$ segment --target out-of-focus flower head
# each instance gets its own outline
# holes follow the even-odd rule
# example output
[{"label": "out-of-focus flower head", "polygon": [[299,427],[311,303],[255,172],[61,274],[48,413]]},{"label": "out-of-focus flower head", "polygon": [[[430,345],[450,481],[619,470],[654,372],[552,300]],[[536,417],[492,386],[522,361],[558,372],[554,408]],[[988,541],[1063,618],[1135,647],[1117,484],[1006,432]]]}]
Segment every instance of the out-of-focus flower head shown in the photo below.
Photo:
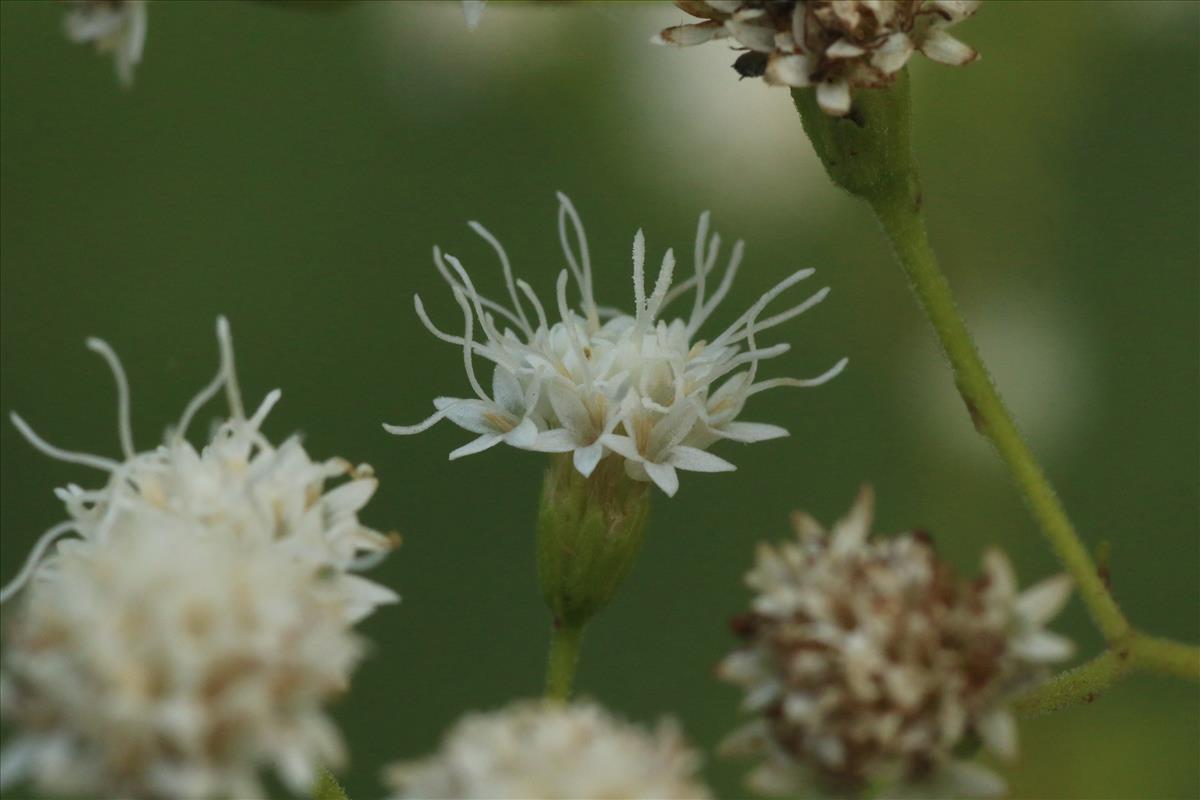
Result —
[{"label": "out-of-focus flower head", "polygon": [[797,539],[775,546],[761,544],[747,583],[755,592],[751,612],[734,622],[745,644],[720,663],[719,676],[746,689],[744,708],[757,717],[722,744],[726,754],[756,755],[763,760],[748,779],[751,786],[766,794],[808,792],[852,796],[870,786],[882,791],[881,797],[987,797],[1004,792],[1004,781],[977,762],[960,759],[955,750],[974,734],[986,749],[1003,759],[1016,756],[1016,725],[1006,700],[1044,674],[1045,665],[1071,656],[1072,643],[1043,627],[1066,603],[1072,585],[1066,576],[1053,577],[1019,594],[1009,561],[997,550],[985,554],[983,575],[972,581],[960,579],[935,553],[927,537],[916,533],[869,540],[873,509],[872,493],[865,488],[848,515],[827,532],[808,515],[796,514]]},{"label": "out-of-focus flower head", "polygon": [[[133,443],[128,382],[118,357],[106,343],[92,338],[87,345],[106,359],[116,379],[122,460],[62,450],[45,442],[16,414],[12,421],[37,449],[59,460],[99,469],[109,476],[103,488],[89,490],[73,485],[57,490],[69,517],[43,534],[21,571],[0,594],[2,601],[24,592],[8,621],[0,680],[0,709],[16,730],[0,757],[0,785],[28,779],[44,790],[98,796],[219,798],[262,796],[257,774],[272,766],[296,793],[307,793],[319,766],[336,766],[343,758],[341,740],[322,706],[346,687],[363,648],[350,626],[378,606],[398,599],[393,591],[351,573],[376,563],[396,542],[359,524],[357,513],[377,488],[368,466],[353,467],[342,459],[312,462],[295,437],[275,448],[259,429],[280,394],[272,391],[251,416],[244,414],[227,323],[218,320],[221,364],[216,377],[188,403],[177,426],[157,449],[138,453]],[[198,410],[224,388],[231,413],[199,452],[184,437]],[[351,479],[326,492],[325,482],[341,475]]]},{"label": "out-of-focus flower head", "polygon": [[[128,381],[114,350],[97,338],[87,343],[109,363],[118,389],[118,427],[122,460],[63,450],[42,440],[18,414],[11,414],[14,424],[37,449],[53,458],[98,469],[109,476],[104,487],[88,490],[74,484],[55,490],[69,517],[48,531],[35,547],[24,569],[0,594],[7,601],[27,580],[37,580],[39,558],[61,536],[71,533],[101,544],[118,528],[154,529],[147,519],[186,527],[199,536],[224,536],[244,542],[269,544],[283,557],[303,563],[311,572],[325,572],[342,593],[347,621],[356,622],[380,604],[398,599],[391,590],[352,573],[373,565],[397,545],[398,537],[385,535],[360,524],[357,514],[376,490],[378,484],[369,465],[354,466],[340,457],[314,463],[295,435],[276,447],[260,432],[261,425],[282,394],[272,390],[252,415],[245,414],[234,366],[234,354],[228,325],[222,317],[217,326],[222,360],[216,376],[187,405],[179,421],[156,449],[138,452],[133,442]],[[224,388],[231,416],[218,426],[206,446],[198,450],[184,437],[196,413]],[[349,479],[327,491],[325,482],[341,477]]]},{"label": "out-of-focus flower head", "polygon": [[[461,337],[444,332],[431,322],[418,295],[414,300],[419,318],[438,339],[460,346],[474,398],[436,398],[436,413],[418,425],[384,427],[394,434],[417,434],[445,417],[479,437],[449,454],[452,460],[503,443],[525,450],[571,453],[576,470],[588,477],[604,457],[622,458],[627,474],[636,480],[652,481],[670,496],[678,489],[677,470],[715,472],[735,469],[731,463],[706,451],[716,441],[756,442],[788,435],[780,426],[740,420],[747,399],[762,391],[780,386],[817,386],[836,376],[847,364],[844,358],[816,379],[758,378],[759,363],[789,351],[788,343],[760,347],[756,337],[818,304],[829,293],[827,286],[797,305],[764,318],[765,307],[786,290],[814,273],[801,269],[778,283],[720,333],[702,339],[700,331],[730,288],[742,258],[743,242],[735,242],[724,275],[712,291],[721,238],[709,230],[709,214],[701,214],[695,243],[693,276],[672,287],[676,256],[667,249],[652,290],[646,291],[646,244],[640,229],[633,241],[634,313],[598,305],[593,294],[593,270],[583,226],[569,198],[559,193],[558,230],[567,266],[558,276],[556,298],[558,321],[551,322],[542,303],[526,281],[515,279],[506,253],[494,236],[475,221],[469,225],[497,251],[512,307],[482,296],[459,260],[434,248],[434,260],[464,314],[465,330]],[[668,304],[693,291],[690,314],[669,320],[662,317]],[[495,364],[490,394],[477,378],[474,363],[477,357]],[[569,306],[567,292],[572,276],[581,299],[579,312]]]},{"label": "out-of-focus flower head", "polygon": [[814,86],[821,109],[832,115],[843,116],[851,109],[851,88],[876,88],[890,84],[916,50],[941,63],[960,66],[978,58],[978,53],[949,34],[947,28],[974,14],[982,0],[676,0],[677,7],[705,21],[667,28],[653,38],[654,43],[687,46],[730,37],[745,51],[733,65],[744,78],[762,76],[767,82],[800,88]]},{"label": "out-of-focus flower head", "polygon": [[200,536],[178,516],[124,515],[102,540],[69,541],[44,563],[8,621],[0,683],[0,709],[15,731],[3,751],[2,785],[28,779],[42,791],[93,797],[191,798],[263,797],[257,774],[273,767],[294,793],[307,794],[320,767],[340,765],[344,757],[340,736],[322,706],[345,689],[363,648],[346,623],[342,597],[332,582],[299,562],[283,557],[266,542],[218,535]]},{"label": "out-of-focus flower head", "polygon": [[567,705],[546,701],[525,701],[493,713],[468,715],[452,728],[437,754],[419,761],[398,764],[389,768],[384,778],[394,791],[393,800],[482,800],[486,798],[555,798],[561,800],[591,800],[595,798],[624,798],[628,800],[700,800],[712,796],[698,777],[700,758],[686,744],[676,724],[664,720],[652,731],[621,721],[597,705],[585,701]]},{"label": "out-of-focus flower head", "polygon": [[65,21],[65,33],[71,41],[78,43],[94,42],[99,52],[112,52],[118,79],[123,86],[132,86],[135,68],[141,61],[147,30],[147,0],[70,0]]}]

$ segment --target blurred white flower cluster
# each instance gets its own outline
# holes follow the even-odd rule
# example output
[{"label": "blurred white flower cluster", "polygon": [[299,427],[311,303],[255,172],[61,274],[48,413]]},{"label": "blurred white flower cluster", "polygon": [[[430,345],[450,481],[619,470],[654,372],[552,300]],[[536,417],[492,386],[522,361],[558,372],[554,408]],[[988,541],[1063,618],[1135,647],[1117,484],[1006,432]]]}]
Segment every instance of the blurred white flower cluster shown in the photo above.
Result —
[{"label": "blurred white flower cluster", "polygon": [[141,62],[147,30],[147,0],[70,0],[66,5],[65,29],[68,39],[78,43],[95,43],[98,52],[112,52],[118,79],[125,87],[132,85],[135,67]]},{"label": "blurred white flower cluster", "polygon": [[[110,475],[105,486],[91,491],[74,485],[56,491],[70,518],[47,532],[2,597],[26,589],[9,627],[3,659],[3,712],[19,731],[3,753],[2,783],[28,778],[49,790],[193,798],[257,795],[257,770],[273,764],[293,791],[306,792],[319,765],[338,765],[342,756],[338,733],[321,709],[325,701],[344,688],[363,648],[349,627],[379,605],[397,601],[394,591],[351,573],[372,565],[395,546],[395,539],[360,525],[356,514],[377,488],[368,466],[355,468],[340,458],[314,463],[294,436],[275,448],[259,429],[281,394],[273,390],[249,418],[243,410],[227,323],[218,321],[222,363],[215,378],[195,396],[161,446],[143,453],[134,449],[127,378],[114,352],[94,338],[88,344],[108,361],[117,381],[122,461],[62,450],[43,441],[14,413],[13,422],[38,449],[60,460],[101,469]],[[183,437],[195,414],[224,388],[231,414],[199,451]],[[351,478],[327,492],[325,482],[340,475]],[[78,534],[43,557],[61,535]]]},{"label": "blurred white flower cluster", "polygon": [[994,796],[1005,791],[1001,778],[976,762],[958,758],[957,749],[973,734],[987,750],[1004,759],[1016,756],[1016,723],[1005,703],[1012,693],[1042,676],[1044,665],[1071,656],[1071,642],[1042,628],[1066,603],[1072,586],[1066,576],[1053,577],[1019,594],[1007,558],[993,550],[984,557],[984,574],[975,581],[961,580],[936,555],[928,539],[916,533],[869,540],[874,500],[865,488],[848,515],[828,533],[808,515],[796,515],[797,540],[774,546],[762,544],[747,583],[756,592],[750,613],[734,622],[746,644],[723,660],[718,674],[747,690],[744,707],[758,717],[723,743],[725,753],[761,756],[763,761],[750,776],[750,785],[767,794],[819,793],[852,796],[870,786],[882,790],[884,797]]},{"label": "blurred white flower cluster", "polygon": [[[485,450],[500,443],[532,451],[571,453],[577,471],[588,477],[606,455],[622,458],[630,478],[652,481],[670,496],[678,489],[677,470],[717,472],[736,468],[706,449],[719,440],[755,442],[788,435],[783,427],[740,420],[747,399],[762,391],[781,386],[817,386],[836,376],[846,366],[845,358],[816,379],[758,378],[759,362],[787,353],[788,343],[760,347],[756,337],[812,308],[829,293],[826,287],[797,305],[764,318],[765,308],[783,292],[811,275],[813,270],[799,270],[776,285],[721,332],[706,340],[698,334],[729,290],[742,259],[743,242],[735,243],[719,283],[714,274],[720,252],[721,236],[709,232],[708,212],[701,215],[695,243],[693,275],[673,287],[675,255],[667,250],[652,289],[647,291],[645,241],[640,230],[633,241],[634,313],[598,305],[593,294],[593,269],[583,226],[570,200],[559,194],[558,230],[567,267],[560,272],[555,293],[559,320],[552,323],[532,287],[514,276],[507,255],[495,237],[475,221],[469,225],[497,251],[512,307],[482,296],[459,260],[434,248],[434,263],[450,286],[466,322],[462,337],[441,331],[428,317],[418,295],[415,310],[428,329],[441,340],[460,346],[473,398],[437,397],[435,414],[416,426],[384,425],[393,434],[419,433],[445,417],[478,437],[450,454],[451,459]],[[668,304],[693,291],[690,314],[668,321],[662,317]],[[476,356],[494,364],[490,394],[477,378],[474,363]],[[578,313],[568,304],[568,285],[572,276],[581,299]]]},{"label": "blurred white flower cluster", "polygon": [[703,800],[712,796],[699,778],[700,757],[688,747],[675,723],[664,720],[651,732],[617,719],[602,708],[587,701],[566,705],[548,701],[525,701],[493,713],[468,715],[453,727],[436,755],[420,761],[398,764],[388,769],[385,778],[394,790],[393,800],[482,800],[486,798],[557,798],[561,800],[590,800],[594,798],[624,798],[628,800]]},{"label": "blurred white flower cluster", "polygon": [[762,76],[768,83],[798,87],[816,87],[817,102],[826,113],[842,117],[851,110],[851,87],[879,87],[889,84],[917,50],[940,64],[963,65],[978,58],[978,53],[949,34],[947,28],[974,14],[983,0],[676,0],[677,7],[705,21],[668,28],[653,38],[654,43],[687,46],[730,37],[745,51],[733,65],[744,78]]}]

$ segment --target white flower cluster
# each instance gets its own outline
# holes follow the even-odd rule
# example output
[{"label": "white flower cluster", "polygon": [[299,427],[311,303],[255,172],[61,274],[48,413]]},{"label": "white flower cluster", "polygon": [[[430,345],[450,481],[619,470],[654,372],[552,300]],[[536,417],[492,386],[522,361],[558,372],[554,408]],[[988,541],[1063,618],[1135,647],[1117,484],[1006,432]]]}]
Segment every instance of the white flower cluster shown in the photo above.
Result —
[{"label": "white flower cluster", "polygon": [[687,46],[730,37],[747,50],[734,65],[743,77],[762,76],[768,83],[796,87],[815,87],[819,106],[829,115],[844,116],[851,108],[851,87],[879,87],[889,84],[917,50],[936,62],[960,66],[978,58],[978,53],[949,34],[946,29],[975,13],[982,0],[676,0],[677,7],[705,21],[666,29],[652,39],[653,43]]},{"label": "white flower cluster", "polygon": [[1071,642],[1042,628],[1066,603],[1072,585],[1065,575],[1051,578],[1019,594],[1009,561],[996,550],[985,555],[983,577],[970,582],[958,579],[948,565],[938,560],[927,538],[912,534],[868,541],[873,511],[872,495],[864,488],[851,512],[828,533],[806,514],[795,517],[798,539],[778,546],[760,545],[756,562],[746,581],[756,592],[751,611],[734,626],[747,642],[723,661],[718,674],[747,690],[744,707],[760,718],[734,733],[722,747],[727,754],[757,754],[765,760],[750,776],[750,785],[767,794],[784,794],[813,789],[851,796],[869,786],[883,789],[883,797],[993,796],[1004,792],[1004,781],[980,764],[956,758],[955,749],[973,732],[987,750],[1004,759],[1016,756],[1016,723],[1005,702],[1014,690],[1041,676],[1045,664],[1070,657]]},{"label": "white flower cluster", "polygon": [[488,714],[469,715],[455,725],[446,738],[439,753],[429,759],[391,766],[384,777],[394,790],[394,800],[482,800],[486,798],[530,798],[566,800],[591,800],[595,798],[623,798],[627,800],[702,800],[711,796],[698,775],[700,759],[686,744],[676,724],[664,720],[651,732],[619,720],[588,701],[565,705],[547,701],[528,701]]},{"label": "white flower cluster", "polygon": [[122,85],[129,86],[133,83],[134,69],[141,61],[147,30],[147,0],[72,0],[67,3],[68,9],[65,19],[66,36],[75,43],[94,42],[99,52],[112,52],[118,79]]},{"label": "white flower cluster", "polygon": [[221,535],[199,536],[179,517],[139,515],[114,528],[105,541],[70,541],[44,566],[7,631],[0,697],[0,709],[19,731],[3,752],[4,780],[33,779],[41,791],[94,797],[265,798],[256,775],[261,766],[273,765],[294,793],[307,794],[318,766],[339,764],[344,757],[339,735],[322,704],[345,689],[362,647],[346,624],[338,592],[310,570],[256,542],[241,542]]},{"label": "white flower cluster", "polygon": [[[429,319],[418,296],[414,298],[418,316],[435,337],[462,347],[465,369],[476,398],[436,398],[436,413],[416,426],[384,426],[394,434],[419,433],[445,417],[479,437],[449,454],[452,459],[484,450],[502,442],[529,451],[572,453],[575,467],[587,477],[607,454],[624,459],[626,472],[635,480],[652,481],[670,496],[678,489],[677,469],[710,472],[733,470],[733,464],[705,450],[719,439],[755,442],[788,435],[782,427],[739,420],[747,399],[763,390],[783,386],[817,386],[836,376],[846,366],[845,358],[819,377],[807,380],[787,378],[758,379],[759,362],[784,354],[790,345],[759,346],[755,337],[817,305],[830,291],[825,287],[800,304],[761,319],[768,304],[793,285],[810,276],[813,270],[799,270],[780,282],[724,330],[709,340],[698,338],[699,331],[728,292],[742,258],[743,242],[736,242],[719,285],[709,294],[720,249],[720,235],[709,235],[709,214],[701,214],[695,243],[693,275],[672,288],[676,257],[667,250],[651,292],[646,289],[644,236],[639,229],[633,243],[634,314],[598,305],[594,299],[591,261],[583,226],[570,200],[559,193],[558,230],[567,266],[558,276],[556,298],[559,321],[551,323],[541,302],[526,281],[515,279],[506,252],[492,234],[474,221],[469,225],[497,251],[512,307],[481,296],[459,260],[434,248],[434,262],[452,290],[466,322],[462,337],[440,331]],[[668,304],[693,290],[691,314],[668,321],[660,318]],[[474,364],[476,356],[495,364],[490,395],[477,378]],[[567,289],[572,276],[580,293],[581,312],[568,306]]]},{"label": "white flower cluster", "polygon": [[[14,714],[24,734],[4,752],[4,781],[30,777],[42,784],[127,790],[139,779],[150,794],[196,797],[239,795],[252,782],[255,766],[275,762],[295,788],[309,781],[314,763],[337,763],[337,734],[320,713],[320,702],[345,683],[361,649],[348,628],[379,605],[399,599],[392,590],[351,573],[374,564],[395,546],[396,540],[360,525],[356,514],[377,488],[368,466],[353,467],[341,458],[313,463],[295,436],[275,448],[259,429],[281,393],[273,390],[249,418],[243,410],[227,323],[217,321],[222,363],[215,378],[194,397],[164,443],[152,451],[136,452],[131,431],[128,383],[117,356],[102,340],[87,343],[108,361],[117,382],[119,431],[124,460],[66,451],[46,443],[15,413],[13,423],[39,450],[58,459],[99,469],[110,476],[102,489],[71,486],[56,491],[70,517],[43,535],[19,575],[0,594],[2,601],[29,585],[5,650],[6,714]],[[231,414],[199,452],[184,438],[192,418],[224,388]],[[82,542],[61,542],[52,555],[42,558],[60,537],[73,531]],[[351,478],[327,492],[324,483],[341,475]],[[199,748],[206,735],[215,749]],[[224,695],[227,670],[232,694]]]}]

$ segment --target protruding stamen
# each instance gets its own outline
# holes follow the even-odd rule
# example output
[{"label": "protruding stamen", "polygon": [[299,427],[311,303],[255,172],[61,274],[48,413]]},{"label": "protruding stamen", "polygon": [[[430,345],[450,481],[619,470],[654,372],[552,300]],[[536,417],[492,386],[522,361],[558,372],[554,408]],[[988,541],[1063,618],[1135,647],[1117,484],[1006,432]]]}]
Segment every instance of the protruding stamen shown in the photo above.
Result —
[{"label": "protruding stamen", "polygon": [[729,292],[743,257],[744,251],[744,241],[738,239],[733,246],[728,264],[716,291],[706,303],[698,317],[690,321],[688,325],[689,336],[694,335]]},{"label": "protruding stamen", "polygon": [[820,386],[838,376],[848,364],[848,358],[844,357],[828,370],[814,378],[809,379],[779,378],[765,380],[751,386],[746,392],[747,397],[772,388],[783,387],[810,388]]},{"label": "protruding stamen", "polygon": [[514,275],[506,252],[500,242],[486,228],[476,221],[469,221],[468,225],[495,250],[501,263],[507,289],[519,319],[520,327],[527,337],[532,338],[533,333],[514,284]]},{"label": "protruding stamen", "polygon": [[237,381],[232,340],[229,323],[224,316],[219,316],[217,320],[217,333],[220,351],[221,365],[225,378],[224,383],[232,417],[236,419],[244,419],[245,414],[240,391]]},{"label": "protruding stamen", "polygon": [[86,340],[86,347],[99,354],[107,363],[113,375],[117,390],[118,398],[118,431],[122,450],[126,458],[130,458],[135,454],[131,426],[130,392],[127,377],[119,358],[110,346],[104,341],[98,338],[93,337]]},{"label": "protruding stamen", "polygon": [[632,248],[634,293],[635,299],[635,318],[639,318],[644,314],[646,300],[645,291],[644,265],[645,259],[645,243],[643,231],[639,228],[635,234]]},{"label": "protruding stamen", "polygon": [[[556,193],[560,206],[558,218],[559,235],[565,256],[579,285],[585,315],[591,328],[599,327],[594,298],[589,249],[583,224],[570,199],[561,191]],[[580,248],[580,261],[576,262],[566,234],[566,218],[571,220]]]},{"label": "protruding stamen", "polygon": [[107,472],[112,472],[118,469],[120,464],[114,460],[99,456],[65,450],[51,445],[35,433],[31,427],[15,412],[10,412],[10,418],[14,425],[26,440],[30,442],[37,450],[54,459],[69,463],[73,463],[98,469]]},{"label": "protruding stamen", "polygon": [[40,563],[46,550],[59,538],[66,533],[76,530],[76,523],[72,521],[66,521],[56,525],[44,533],[36,542],[19,573],[7,584],[0,591],[0,604],[7,602],[31,579]]}]

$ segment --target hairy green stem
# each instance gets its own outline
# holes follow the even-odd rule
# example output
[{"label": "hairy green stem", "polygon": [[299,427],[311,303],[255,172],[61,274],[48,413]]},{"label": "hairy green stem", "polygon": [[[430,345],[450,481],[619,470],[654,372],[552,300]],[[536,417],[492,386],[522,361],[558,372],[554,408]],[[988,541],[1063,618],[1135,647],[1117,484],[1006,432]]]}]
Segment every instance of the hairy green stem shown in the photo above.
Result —
[{"label": "hairy green stem", "polygon": [[[958,390],[977,430],[993,444],[1056,555],[1073,578],[1085,606],[1108,644],[1107,651],[1088,663],[1067,672],[1026,694],[1019,706],[1028,713],[1039,713],[1093,698],[1122,675],[1136,669],[1200,680],[1200,648],[1147,636],[1133,629],[1108,589],[1102,574],[1067,516],[1051,484],[1026,443],[987,372],[930,243],[922,213],[922,195],[919,173],[911,148],[911,104],[908,71],[902,70],[889,88],[856,91],[851,112],[840,119],[823,113],[812,89],[796,89],[791,93],[805,131],[833,183],[870,203],[951,366]],[[1106,547],[1100,548],[1106,563]]]},{"label": "hairy green stem", "polygon": [[978,431],[994,445],[1056,554],[1072,576],[1085,605],[1108,643],[1116,642],[1129,633],[1131,627],[1102,580],[1089,553],[1068,518],[1056,494],[1022,436],[982,362],[931,247],[920,208],[920,196],[898,191],[869,199],[908,278],[913,291],[931,323],[954,372],[955,382]]},{"label": "hairy green stem", "polygon": [[580,654],[583,629],[582,624],[578,625],[557,624],[552,630],[546,676],[546,684],[545,693],[547,698],[566,702],[569,699]]},{"label": "hairy green stem", "polygon": [[1129,648],[1136,666],[1140,669],[1165,674],[1200,682],[1200,647],[1187,645],[1170,640],[1139,634]]},{"label": "hairy green stem", "polygon": [[1061,674],[1019,697],[1014,702],[1013,707],[1020,715],[1028,717],[1038,716],[1081,703],[1091,703],[1114,682],[1132,669],[1133,663],[1127,658],[1122,658],[1113,651],[1109,650],[1089,661]]},{"label": "hairy green stem", "polygon": [[1175,676],[1200,681],[1200,648],[1136,633],[1134,633],[1090,661],[1063,673],[1017,698],[1014,704],[1015,710],[1024,716],[1038,716],[1081,703],[1091,703],[1120,678],[1130,673],[1142,671]]},{"label": "hairy green stem", "polygon": [[313,800],[349,800],[348,796],[345,791],[329,771],[323,769],[314,788]]}]

